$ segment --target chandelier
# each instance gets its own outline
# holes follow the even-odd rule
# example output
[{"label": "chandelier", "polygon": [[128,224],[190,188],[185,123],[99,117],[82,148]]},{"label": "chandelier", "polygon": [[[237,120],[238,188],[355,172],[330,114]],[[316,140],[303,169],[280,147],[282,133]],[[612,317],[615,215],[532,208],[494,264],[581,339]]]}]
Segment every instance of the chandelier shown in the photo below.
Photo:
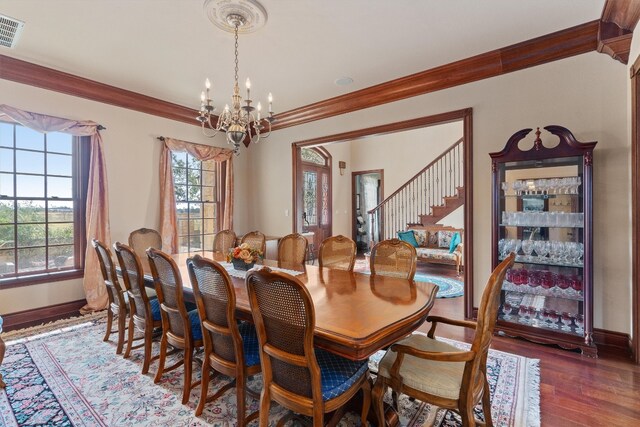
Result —
[{"label": "chandelier", "polygon": [[[213,113],[215,111],[210,94],[211,84],[208,78],[205,83],[205,90],[201,94],[201,105],[197,119],[201,124],[203,134],[208,137],[213,137],[220,131],[225,132],[228,143],[233,145],[235,155],[239,154],[240,145],[245,141],[247,146],[251,142],[256,143],[263,139],[268,138],[271,132],[271,125],[274,121],[272,104],[273,100],[272,93],[268,94],[268,112],[266,116],[262,117],[262,106],[259,101],[255,107],[251,106],[253,102],[250,97],[251,83],[248,77],[245,82],[246,96],[244,100],[240,94],[238,79],[239,62],[238,57],[238,31],[247,24],[247,18],[241,9],[236,8],[221,18],[219,14],[225,12],[218,9],[212,11],[218,16],[210,16],[211,20],[218,26],[227,30],[233,30],[235,38],[235,59],[233,95],[231,97],[231,105],[227,104],[222,112],[217,118]],[[216,1],[206,0],[205,5],[205,11],[210,3],[215,3]],[[256,6],[257,2],[249,0],[252,5]],[[224,19],[225,26],[221,23],[221,19]]]}]

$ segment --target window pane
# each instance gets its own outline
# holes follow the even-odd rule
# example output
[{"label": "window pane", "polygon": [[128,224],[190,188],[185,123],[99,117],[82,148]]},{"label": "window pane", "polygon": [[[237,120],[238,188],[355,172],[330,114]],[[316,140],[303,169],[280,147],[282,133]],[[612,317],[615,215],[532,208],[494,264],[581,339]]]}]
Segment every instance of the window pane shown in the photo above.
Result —
[{"label": "window pane", "polygon": [[206,234],[211,234],[215,233],[215,224],[214,220],[210,219],[205,219],[204,222],[204,231],[202,231]]},{"label": "window pane", "polygon": [[196,234],[200,235],[203,231],[203,221],[200,219],[191,219],[189,222],[189,234],[191,235]]},{"label": "window pane", "polygon": [[188,235],[188,221],[183,219],[178,219],[177,223],[178,229],[178,233],[176,233],[180,236],[184,236]]},{"label": "window pane", "polygon": [[215,186],[215,183],[216,175],[215,171],[202,171],[202,180],[203,180],[202,184],[208,186]]},{"label": "window pane", "polygon": [[189,168],[193,169],[200,170],[201,166],[201,161],[198,160],[194,157],[190,155],[188,155],[188,164]]},{"label": "window pane", "polygon": [[214,187],[202,187],[203,197],[202,195],[202,200],[208,202],[215,202]]},{"label": "window pane", "polygon": [[188,193],[189,201],[200,201],[201,199],[201,188],[198,186],[189,186],[188,189]]},{"label": "window pane", "polygon": [[13,224],[15,219],[14,216],[14,200],[0,200],[0,224],[6,224],[10,223]]},{"label": "window pane", "polygon": [[212,250],[213,246],[214,234],[205,234],[204,237],[204,245],[203,250]]},{"label": "window pane", "polygon": [[46,267],[46,248],[31,248],[27,249],[17,249],[18,263],[18,273],[22,272],[44,270]]},{"label": "window pane", "polygon": [[189,213],[191,218],[201,218],[202,216],[202,204],[200,203],[189,203]]},{"label": "window pane", "polygon": [[186,169],[184,168],[173,168],[174,182],[174,184],[186,184]]},{"label": "window pane", "polygon": [[47,175],[57,175],[72,176],[72,156],[66,155],[51,154],[47,154]]},{"label": "window pane", "polygon": [[44,134],[28,128],[21,126],[16,126],[16,148],[22,148],[38,150],[44,151]]},{"label": "window pane", "polygon": [[12,223],[11,225],[0,225],[0,249],[7,249],[15,247],[14,240],[14,233],[15,227]]},{"label": "window pane", "polygon": [[329,221],[329,196],[328,192],[329,188],[328,179],[328,173],[322,173],[322,204],[321,217],[322,225],[327,225]]},{"label": "window pane", "polygon": [[17,222],[20,223],[41,222],[45,222],[46,214],[44,201],[26,200],[17,201]]},{"label": "window pane", "polygon": [[54,152],[72,154],[73,143],[73,136],[69,134],[56,132],[47,134],[47,152]]},{"label": "window pane", "polygon": [[61,223],[59,224],[49,224],[48,231],[49,245],[58,244],[74,244],[74,223]]},{"label": "window pane", "polygon": [[202,170],[205,171],[215,171],[216,167],[215,168],[216,164],[214,160],[208,160],[202,162]]},{"label": "window pane", "polygon": [[323,156],[313,148],[301,148],[301,160],[307,162],[314,163],[320,165],[325,165],[326,163],[324,156]]},{"label": "window pane", "polygon": [[304,171],[303,176],[303,192],[304,197],[303,204],[304,212],[306,215],[306,221],[303,221],[303,225],[317,225],[317,174],[314,172]]},{"label": "window pane", "polygon": [[200,251],[204,250],[203,247],[202,236],[199,234],[195,235],[190,235],[189,240],[190,251]]},{"label": "window pane", "polygon": [[186,201],[187,199],[186,193],[187,189],[186,185],[175,185],[175,195],[176,201]]},{"label": "window pane", "polygon": [[15,263],[14,265],[15,257],[15,250],[2,250],[0,247],[0,276],[7,274],[15,274]]},{"label": "window pane", "polygon": [[72,193],[73,187],[72,178],[51,177],[47,177],[47,181],[48,189],[47,187],[48,197],[68,198],[72,198]]},{"label": "window pane", "polygon": [[44,197],[44,176],[36,176],[20,175],[16,175],[17,187],[17,197]]},{"label": "window pane", "polygon": [[14,175],[10,174],[0,173],[0,196],[9,197],[14,197]]},{"label": "window pane", "polygon": [[173,166],[182,167],[186,167],[186,163],[187,153],[185,152],[172,152],[172,162]]},{"label": "window pane", "polygon": [[35,246],[44,246],[46,243],[46,239],[45,224],[26,224],[22,225],[18,224],[17,227],[17,232],[18,236],[17,247],[21,248]]},{"label": "window pane", "polygon": [[64,246],[55,246],[49,248],[49,260],[48,264],[50,268],[55,268],[74,267],[74,249],[73,245],[66,245]]},{"label": "window pane", "polygon": [[213,203],[205,203],[204,206],[204,212],[203,217],[206,218],[216,218],[215,210],[215,206],[217,206]]},{"label": "window pane", "polygon": [[9,172],[14,172],[13,157],[14,149],[0,148],[0,171]]},{"label": "window pane", "polygon": [[19,150],[15,150],[16,156],[16,172],[21,173],[25,173],[44,174],[44,153]]},{"label": "window pane", "polygon": [[0,122],[0,146],[7,147],[13,147],[13,131],[14,125],[6,123]]},{"label": "window pane", "polygon": [[71,201],[48,201],[48,218],[49,222],[74,222],[74,203]]}]

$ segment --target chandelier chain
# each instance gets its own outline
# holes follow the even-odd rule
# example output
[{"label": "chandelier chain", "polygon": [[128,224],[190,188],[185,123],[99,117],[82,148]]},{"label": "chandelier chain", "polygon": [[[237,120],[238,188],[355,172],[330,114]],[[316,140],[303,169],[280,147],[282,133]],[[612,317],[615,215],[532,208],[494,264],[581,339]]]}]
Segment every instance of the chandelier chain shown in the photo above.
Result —
[{"label": "chandelier chain", "polygon": [[239,62],[238,57],[238,45],[239,47],[238,40],[238,32],[239,24],[240,23],[236,22],[235,27],[235,81],[237,85],[238,79]]}]

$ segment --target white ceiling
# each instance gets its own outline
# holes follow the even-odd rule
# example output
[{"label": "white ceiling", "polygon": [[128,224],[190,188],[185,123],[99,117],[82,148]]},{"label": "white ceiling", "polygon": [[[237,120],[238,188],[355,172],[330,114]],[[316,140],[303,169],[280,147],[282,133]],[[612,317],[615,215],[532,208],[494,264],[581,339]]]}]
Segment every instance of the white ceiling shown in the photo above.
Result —
[{"label": "white ceiling", "polygon": [[[300,0],[261,0],[269,16],[266,25],[255,33],[240,36],[240,82],[248,76],[252,79],[252,98],[265,102],[267,93],[273,91],[275,112],[281,112],[573,26],[600,18],[604,0]],[[233,35],[216,28],[204,14],[202,0],[0,0],[0,13],[26,22],[22,35],[15,49],[0,47],[0,53],[197,109],[206,76],[212,80],[214,104],[219,108],[230,100],[233,77]],[[333,81],[342,76],[353,77],[354,83],[348,86],[336,86]]]}]

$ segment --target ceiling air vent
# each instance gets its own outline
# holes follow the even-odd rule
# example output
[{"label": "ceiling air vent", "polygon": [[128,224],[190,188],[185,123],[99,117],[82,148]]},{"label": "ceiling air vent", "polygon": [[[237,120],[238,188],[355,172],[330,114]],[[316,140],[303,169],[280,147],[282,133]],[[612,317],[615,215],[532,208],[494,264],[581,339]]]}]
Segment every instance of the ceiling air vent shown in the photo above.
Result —
[{"label": "ceiling air vent", "polygon": [[0,14],[0,45],[5,47],[14,48],[16,44],[25,23],[16,19]]}]

